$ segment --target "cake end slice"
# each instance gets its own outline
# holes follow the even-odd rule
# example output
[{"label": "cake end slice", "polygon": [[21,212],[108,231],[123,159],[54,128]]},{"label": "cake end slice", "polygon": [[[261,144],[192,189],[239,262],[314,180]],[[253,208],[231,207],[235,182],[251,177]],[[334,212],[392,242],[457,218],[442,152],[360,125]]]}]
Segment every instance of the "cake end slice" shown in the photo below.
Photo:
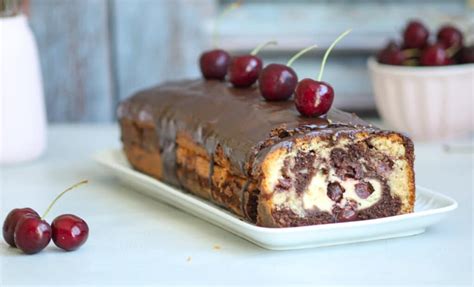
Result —
[{"label": "cake end slice", "polygon": [[328,134],[307,134],[276,145],[267,153],[260,165],[261,175],[257,225],[269,227],[290,227],[380,218],[413,212],[415,197],[413,144],[408,138],[395,132],[367,130],[338,131]]}]

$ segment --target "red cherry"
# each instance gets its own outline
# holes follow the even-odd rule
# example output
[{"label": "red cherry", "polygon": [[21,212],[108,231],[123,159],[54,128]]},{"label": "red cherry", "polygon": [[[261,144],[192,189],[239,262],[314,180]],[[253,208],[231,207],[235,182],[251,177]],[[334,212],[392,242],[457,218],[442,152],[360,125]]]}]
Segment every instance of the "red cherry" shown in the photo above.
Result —
[{"label": "red cherry", "polygon": [[231,56],[226,51],[219,49],[214,49],[216,50],[207,51],[201,54],[199,62],[201,71],[203,76],[207,79],[211,79],[224,80],[227,73],[228,68]]},{"label": "red cherry", "polygon": [[229,68],[228,72],[229,76],[229,81],[236,87],[248,87],[254,84],[257,80],[260,73],[262,69],[262,61],[257,56],[249,55],[245,55],[232,58]]},{"label": "red cherry", "polygon": [[262,96],[269,101],[280,101],[287,100],[293,93],[298,81],[298,78],[294,70],[290,67],[285,65],[279,64],[269,64],[262,70],[258,79],[259,88]]},{"label": "red cherry", "polygon": [[3,227],[3,236],[5,240],[10,246],[15,247],[16,247],[14,240],[14,232],[16,227],[19,220],[26,215],[33,215],[39,218],[39,214],[34,210],[30,208],[22,208],[20,209],[16,208],[18,209],[13,209],[7,216],[5,219]]},{"label": "red cherry", "polygon": [[298,83],[295,92],[295,106],[302,116],[315,117],[326,114],[330,109],[334,99],[334,90],[328,83],[321,81],[326,61],[330,53],[337,43],[348,34],[351,32],[351,28],[338,36],[328,48],[324,54],[317,80],[308,79],[304,79]]},{"label": "red cherry", "polygon": [[[207,51],[201,54],[199,61],[200,69],[202,74],[205,79],[209,79],[224,80],[227,73],[228,68],[230,61],[230,55],[226,51],[219,49],[215,49],[213,50]],[[218,25],[223,17],[228,13],[236,9],[241,5],[240,1],[236,1],[226,6],[224,10],[220,13],[214,22],[214,25],[212,35],[214,46],[217,47],[218,45]]]},{"label": "red cherry", "polygon": [[71,251],[76,249],[85,243],[88,237],[89,231],[88,225],[84,220],[77,216],[70,214],[64,214],[56,217],[52,223],[52,237],[53,241],[58,247],[63,249],[67,251]]},{"label": "red cherry", "polygon": [[228,72],[229,76],[229,80],[234,86],[239,88],[248,87],[254,84],[257,80],[262,69],[262,60],[256,56],[259,51],[269,45],[273,45],[278,43],[275,41],[270,41],[257,46],[249,55],[245,55],[232,58],[229,68]]},{"label": "red cherry", "polygon": [[423,66],[437,66],[448,65],[452,63],[452,62],[443,46],[439,44],[434,44],[429,46],[423,50],[420,59],[420,64]]},{"label": "red cherry", "polygon": [[403,64],[406,59],[405,55],[398,45],[393,41],[390,41],[385,48],[380,51],[377,55],[378,62],[383,63],[381,64],[396,65],[403,65]]},{"label": "red cherry", "polygon": [[294,90],[298,82],[298,78],[291,66],[293,62],[307,52],[317,47],[316,45],[312,45],[298,52],[288,61],[286,65],[278,64],[270,64],[263,69],[258,79],[259,87],[262,96],[269,101],[278,101],[287,100],[294,92]]},{"label": "red cherry", "polygon": [[308,78],[300,81],[297,86],[295,92],[295,104],[298,111],[304,116],[311,117],[315,117],[323,115],[327,113],[331,107],[334,99],[334,91],[332,87],[327,83],[320,81],[316,81]]},{"label": "red cherry", "polygon": [[49,243],[51,239],[51,233],[52,235],[51,227],[46,221],[37,216],[33,214],[27,214],[22,217],[18,222],[14,232],[14,239],[16,246],[26,254],[34,254],[44,249]]},{"label": "red cherry", "polygon": [[407,48],[420,48],[420,49],[426,46],[428,41],[429,33],[428,29],[420,22],[418,21],[413,21],[409,22],[403,34],[404,40],[404,47]]},{"label": "red cherry", "polygon": [[446,49],[453,47],[458,47],[462,46],[463,38],[463,36],[461,32],[456,28],[452,26],[448,25],[441,27],[437,34],[437,42],[443,46]]},{"label": "red cherry", "polygon": [[458,53],[457,58],[460,64],[461,63],[474,63],[474,45],[470,45],[472,46],[463,47]]}]

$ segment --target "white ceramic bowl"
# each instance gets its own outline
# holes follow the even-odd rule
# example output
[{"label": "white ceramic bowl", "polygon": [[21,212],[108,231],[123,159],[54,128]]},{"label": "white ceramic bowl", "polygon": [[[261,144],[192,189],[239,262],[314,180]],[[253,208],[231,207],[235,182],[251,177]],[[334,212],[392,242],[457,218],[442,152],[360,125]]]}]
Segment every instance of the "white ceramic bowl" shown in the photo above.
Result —
[{"label": "white ceramic bowl", "polygon": [[466,136],[474,131],[474,64],[468,64],[439,67],[414,67],[386,65],[378,63],[374,58],[370,58],[368,62],[377,109],[385,122],[392,128],[405,133],[415,140],[431,140],[452,138]]}]

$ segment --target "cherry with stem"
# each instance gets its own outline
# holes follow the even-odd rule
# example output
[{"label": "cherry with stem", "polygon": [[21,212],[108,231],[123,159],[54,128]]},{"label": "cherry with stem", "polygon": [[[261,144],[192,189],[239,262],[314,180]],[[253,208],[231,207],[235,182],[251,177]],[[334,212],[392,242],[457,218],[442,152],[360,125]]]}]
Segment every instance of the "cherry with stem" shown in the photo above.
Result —
[{"label": "cherry with stem", "polygon": [[339,41],[352,31],[349,29],[338,36],[325,52],[317,79],[315,80],[307,78],[300,81],[297,86],[295,92],[295,105],[300,114],[307,117],[317,117],[326,114],[330,109],[334,99],[334,90],[330,84],[322,81],[323,72],[329,55],[332,50]]},{"label": "cherry with stem", "polygon": [[268,41],[270,42],[263,43],[257,46],[249,55],[245,55],[233,57],[229,66],[228,75],[230,81],[234,87],[243,88],[248,87],[254,84],[257,80],[259,76],[262,69],[262,60],[256,56],[262,49],[270,45],[275,45],[278,43],[275,41]]},{"label": "cherry with stem", "polygon": [[415,48],[407,49],[402,49],[395,41],[391,40],[383,49],[378,52],[377,57],[378,62],[383,64],[392,65],[412,65],[417,62],[417,58],[420,54],[420,50]]},{"label": "cherry with stem", "polygon": [[44,219],[58,199],[62,197],[67,192],[89,181],[84,180],[68,188],[62,192],[55,198],[41,217],[40,218],[36,212],[30,212],[19,219],[14,229],[14,245],[27,254],[33,254],[37,253],[46,247],[49,243],[53,235],[54,237],[54,232],[48,222]]},{"label": "cherry with stem", "polygon": [[202,74],[205,79],[209,79],[224,80],[226,76],[231,57],[228,52],[218,48],[218,29],[219,23],[223,17],[232,11],[240,7],[241,3],[239,0],[230,4],[217,18],[214,25],[212,36],[213,41],[214,49],[207,51],[202,53],[199,59],[199,63],[200,69]]},{"label": "cherry with stem", "polygon": [[291,67],[294,61],[309,51],[317,47],[317,45],[313,45],[298,52],[288,61],[286,65],[274,63],[266,66],[262,71],[258,79],[259,89],[264,98],[269,101],[280,101],[287,100],[294,93],[298,80],[297,74],[295,72]]}]

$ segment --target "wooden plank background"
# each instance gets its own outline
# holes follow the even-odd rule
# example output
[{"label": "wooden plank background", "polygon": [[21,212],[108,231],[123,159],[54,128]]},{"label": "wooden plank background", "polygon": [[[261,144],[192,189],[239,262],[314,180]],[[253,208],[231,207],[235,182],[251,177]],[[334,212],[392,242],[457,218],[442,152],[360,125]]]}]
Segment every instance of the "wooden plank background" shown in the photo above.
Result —
[{"label": "wooden plank background", "polygon": [[30,1],[30,23],[36,36],[40,53],[48,117],[49,121],[111,121],[114,103],[114,96],[113,81],[110,68],[112,59],[111,58],[110,39],[108,23],[108,5],[106,1],[89,0],[73,1],[51,0]]},{"label": "wooden plank background", "polygon": [[[201,51],[210,47],[210,38],[215,16],[231,0],[29,0],[27,7],[31,25],[37,40],[40,53],[49,122],[107,122],[115,120],[115,110],[118,102],[137,90],[171,79],[199,77],[197,60]],[[328,63],[324,79],[334,84],[337,93],[335,105],[348,110],[373,110],[374,106],[365,62],[368,57],[389,38],[397,37],[408,19],[421,18],[433,29],[443,23],[452,22],[472,34],[474,23],[472,1],[460,0],[449,1],[435,0],[407,1],[383,0],[348,1],[308,0],[287,1],[247,0],[241,8],[228,15],[221,23],[221,46],[235,54],[247,52],[259,43],[276,38],[280,44],[262,53],[265,62],[285,62],[295,51],[317,42],[322,48],[296,62],[294,66],[301,78],[316,75],[323,50],[339,33],[351,26],[355,31],[340,44]]]},{"label": "wooden plank background", "polygon": [[113,36],[113,45],[115,49],[117,80],[117,93],[119,99],[123,99],[138,89],[168,80],[198,76],[196,68],[197,60],[201,52],[205,47],[207,37],[203,28],[203,21],[212,17],[215,3],[211,1],[185,0],[172,1],[140,0],[138,6],[136,1],[124,0],[111,1]]}]

